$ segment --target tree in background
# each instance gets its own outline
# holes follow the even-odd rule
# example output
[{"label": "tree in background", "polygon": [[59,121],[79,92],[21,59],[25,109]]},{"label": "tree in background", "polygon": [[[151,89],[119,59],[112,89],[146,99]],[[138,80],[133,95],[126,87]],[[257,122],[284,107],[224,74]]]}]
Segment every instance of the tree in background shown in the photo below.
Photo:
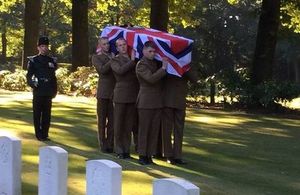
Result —
[{"label": "tree in background", "polygon": [[230,3],[226,0],[203,0],[197,2],[195,10],[191,13],[191,19],[187,19],[187,21],[194,21],[187,27],[175,28],[175,32],[184,36],[189,37],[195,40],[193,54],[193,66],[195,66],[205,83],[209,86],[209,93],[204,94],[210,96],[210,103],[214,104],[215,100],[215,96],[218,91],[216,86],[219,82],[217,76],[225,72],[231,72],[242,67],[250,67],[250,62],[252,58],[253,54],[257,22],[257,14],[259,6],[256,2],[250,1],[241,1],[233,3]]},{"label": "tree in background", "polygon": [[72,5],[70,0],[44,0],[42,7],[40,33],[41,34],[49,36],[51,44],[51,54],[57,57],[60,62],[71,62],[71,47],[72,41],[70,37],[72,37],[71,15]]},{"label": "tree in background", "polygon": [[90,36],[89,39],[90,47],[90,51],[94,52],[96,45],[98,37],[102,29],[109,25],[122,25],[130,23],[137,26],[144,26],[148,27],[149,23],[150,8],[150,2],[141,0],[121,0],[117,1],[111,0],[90,0],[89,17],[89,32]]},{"label": "tree in background", "polygon": [[262,2],[261,13],[257,33],[256,45],[251,76],[252,83],[255,85],[262,83],[263,81],[267,81],[272,79],[274,61],[274,57],[277,39],[277,35],[278,29],[280,22],[280,12],[281,0],[263,0]]},{"label": "tree in background", "polygon": [[163,31],[168,31],[169,12],[168,11],[168,0],[151,0],[151,4],[150,21],[150,26],[151,28]]},{"label": "tree in background", "polygon": [[40,0],[34,0],[36,1],[29,0],[25,0],[25,13],[24,26],[25,30],[24,39],[24,49],[22,59],[22,65],[23,69],[27,69],[27,56],[35,55],[37,51],[36,47],[39,34],[40,21],[41,11],[42,1]]},{"label": "tree in background", "polygon": [[89,47],[88,36],[89,38],[88,29],[88,0],[72,0],[72,66],[71,71],[75,71],[79,66],[88,66],[89,64]]},{"label": "tree in background", "polygon": [[[1,51],[0,60],[2,63],[6,63],[8,54],[9,56],[13,53],[14,53],[14,57],[18,57],[19,50],[20,49],[16,47],[20,42],[18,38],[19,38],[20,32],[22,28],[23,12],[24,7],[20,0],[15,0],[7,1],[9,0],[4,0],[2,4],[0,6],[0,22],[1,42],[1,46],[0,44]],[[11,36],[15,36],[15,38],[13,42],[11,40]]]}]

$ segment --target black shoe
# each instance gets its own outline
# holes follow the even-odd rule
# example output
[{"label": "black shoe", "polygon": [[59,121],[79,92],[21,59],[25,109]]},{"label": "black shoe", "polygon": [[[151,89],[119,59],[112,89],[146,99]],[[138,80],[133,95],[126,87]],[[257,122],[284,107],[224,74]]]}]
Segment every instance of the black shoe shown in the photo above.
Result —
[{"label": "black shoe", "polygon": [[148,163],[150,164],[157,165],[157,164],[153,162],[152,157],[147,157]]},{"label": "black shoe", "polygon": [[125,159],[130,159],[131,158],[130,153],[123,153],[124,160]]},{"label": "black shoe", "polygon": [[145,156],[139,156],[139,160],[138,161],[140,165],[148,165],[149,163],[148,158]]},{"label": "black shoe", "polygon": [[36,138],[40,141],[52,141],[48,138],[42,138],[38,137]]},{"label": "black shoe", "polygon": [[181,159],[173,159],[173,161],[175,164],[184,165],[188,163],[186,162]]}]

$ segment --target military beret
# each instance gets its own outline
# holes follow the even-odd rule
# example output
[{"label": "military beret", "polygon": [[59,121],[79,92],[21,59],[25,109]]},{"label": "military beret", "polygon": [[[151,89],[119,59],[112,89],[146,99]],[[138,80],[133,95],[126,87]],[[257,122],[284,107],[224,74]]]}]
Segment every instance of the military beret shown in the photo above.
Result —
[{"label": "military beret", "polygon": [[38,46],[43,45],[49,45],[49,40],[47,36],[43,36],[39,38],[38,42]]}]

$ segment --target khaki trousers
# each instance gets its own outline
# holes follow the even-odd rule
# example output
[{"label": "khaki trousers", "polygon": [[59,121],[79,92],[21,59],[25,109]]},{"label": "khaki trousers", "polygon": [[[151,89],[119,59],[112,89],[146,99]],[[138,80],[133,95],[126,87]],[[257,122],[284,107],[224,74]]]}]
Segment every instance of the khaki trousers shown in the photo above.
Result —
[{"label": "khaki trousers", "polygon": [[[182,159],[182,151],[183,133],[185,118],[185,110],[183,109],[179,109],[167,107],[163,109],[163,140],[164,156],[168,158]],[[172,133],[173,135],[173,144],[172,141]]]},{"label": "khaki trousers", "polygon": [[158,135],[160,127],[161,117],[161,109],[138,109],[139,118],[139,122],[138,143],[138,152],[140,156],[146,156],[151,157],[151,156],[156,154],[157,145],[158,139]]},{"label": "khaki trousers", "polygon": [[133,128],[135,120],[136,120],[136,112],[135,103],[115,103],[114,106],[114,135],[115,147],[115,151],[117,154],[130,153],[131,136],[131,132]]},{"label": "khaki trousers", "polygon": [[104,150],[109,149],[113,149],[114,130],[113,129],[113,104],[111,99],[106,99],[100,98],[98,99],[97,100],[97,112],[98,132],[98,140],[100,148],[100,149]]}]

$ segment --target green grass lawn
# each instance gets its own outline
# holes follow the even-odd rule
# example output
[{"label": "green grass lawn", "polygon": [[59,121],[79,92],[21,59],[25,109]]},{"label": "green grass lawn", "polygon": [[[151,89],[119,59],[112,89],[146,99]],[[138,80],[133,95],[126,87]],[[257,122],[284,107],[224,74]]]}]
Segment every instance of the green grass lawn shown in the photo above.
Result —
[{"label": "green grass lawn", "polygon": [[201,188],[201,194],[241,194],[245,195],[262,194],[300,194],[300,120],[274,115],[254,115],[241,112],[231,112],[216,110],[204,110],[188,109],[187,112],[184,142],[184,158],[189,165],[181,166],[170,165],[163,161],[155,160],[158,165],[140,166],[137,162],[137,155],[133,154],[134,160],[120,160],[112,155],[104,154],[98,151],[96,133],[95,99],[79,97],[57,96],[53,101],[52,125],[50,131],[51,142],[44,143],[35,140],[32,124],[31,99],[31,93],[0,91],[0,133],[9,133],[22,139],[22,195],[36,195],[38,179],[38,150],[40,146],[51,145],[60,146],[69,152],[68,195],[85,195],[85,164],[88,159],[109,159],[118,163],[123,167],[122,178],[122,195],[152,195],[152,182],[154,178],[175,177],[180,177],[190,181]]}]

